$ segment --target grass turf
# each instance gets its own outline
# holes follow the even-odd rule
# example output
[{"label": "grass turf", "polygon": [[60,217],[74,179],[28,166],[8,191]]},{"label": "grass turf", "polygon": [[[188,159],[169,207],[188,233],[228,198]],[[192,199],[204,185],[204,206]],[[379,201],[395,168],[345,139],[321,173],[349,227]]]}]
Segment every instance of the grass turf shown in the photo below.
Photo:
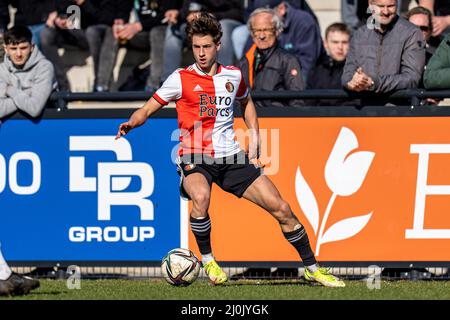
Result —
[{"label": "grass turf", "polygon": [[346,288],[326,288],[319,286],[312,286],[301,280],[264,280],[260,281],[250,280],[231,281],[223,286],[212,286],[205,280],[199,280],[189,287],[174,287],[161,280],[151,279],[153,280],[81,280],[81,290],[68,290],[65,281],[41,280],[41,287],[27,296],[19,297],[0,298],[0,299],[55,300],[67,300],[78,299],[89,300],[93,299],[97,300],[106,299],[118,300],[137,299],[162,300],[285,300],[316,299],[397,299],[443,299],[450,300],[450,281],[381,281],[381,289],[369,290],[365,282],[361,281],[346,281]]}]

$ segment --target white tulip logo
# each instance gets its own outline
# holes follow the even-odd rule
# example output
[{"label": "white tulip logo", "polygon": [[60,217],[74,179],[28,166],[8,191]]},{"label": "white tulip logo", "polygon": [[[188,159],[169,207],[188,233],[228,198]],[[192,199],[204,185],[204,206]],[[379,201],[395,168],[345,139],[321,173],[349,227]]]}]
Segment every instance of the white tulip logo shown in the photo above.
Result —
[{"label": "white tulip logo", "polygon": [[302,174],[300,168],[297,169],[296,180],[296,193],[299,204],[317,236],[316,255],[319,255],[321,245],[330,242],[338,241],[352,237],[361,231],[366,225],[372,216],[372,212],[366,215],[349,218],[338,222],[330,227],[325,231],[325,227],[335,200],[337,196],[350,196],[359,190],[366,177],[367,173],[376,153],[364,151],[351,152],[358,148],[358,142],[356,136],[350,129],[343,127],[340,132],[326,164],[325,171],[325,177],[327,185],[333,193],[328,204],[319,229],[319,210],[315,196]]}]

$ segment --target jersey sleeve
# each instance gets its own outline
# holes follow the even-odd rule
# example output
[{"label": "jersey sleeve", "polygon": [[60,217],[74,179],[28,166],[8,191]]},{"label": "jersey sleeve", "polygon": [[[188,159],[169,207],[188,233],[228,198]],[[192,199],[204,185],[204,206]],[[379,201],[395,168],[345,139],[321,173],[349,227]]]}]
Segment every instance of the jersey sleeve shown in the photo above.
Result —
[{"label": "jersey sleeve", "polygon": [[245,83],[244,78],[242,72],[240,72],[241,78],[240,76],[240,81],[238,89],[236,96],[236,100],[242,100],[248,97],[248,89],[246,84]]},{"label": "jersey sleeve", "polygon": [[174,101],[180,99],[182,94],[182,86],[181,77],[179,71],[180,69],[173,72],[166,80],[158,90],[154,93],[153,98],[163,105],[167,105],[170,101]]}]

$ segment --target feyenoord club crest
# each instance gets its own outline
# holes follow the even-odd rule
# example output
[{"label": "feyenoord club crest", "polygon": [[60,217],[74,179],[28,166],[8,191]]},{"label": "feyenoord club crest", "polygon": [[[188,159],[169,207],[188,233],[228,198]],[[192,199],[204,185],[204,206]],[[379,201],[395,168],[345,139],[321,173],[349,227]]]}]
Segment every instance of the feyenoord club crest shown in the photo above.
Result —
[{"label": "feyenoord club crest", "polygon": [[232,93],[234,90],[234,86],[229,80],[225,85],[226,88],[228,92]]}]

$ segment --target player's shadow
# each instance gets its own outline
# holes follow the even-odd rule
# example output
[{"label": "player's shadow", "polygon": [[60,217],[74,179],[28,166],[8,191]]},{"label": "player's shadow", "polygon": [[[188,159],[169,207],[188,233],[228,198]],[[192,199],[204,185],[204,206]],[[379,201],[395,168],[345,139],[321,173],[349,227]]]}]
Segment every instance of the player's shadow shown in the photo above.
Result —
[{"label": "player's shadow", "polygon": [[67,290],[63,291],[45,291],[33,292],[28,295],[33,296],[44,296],[42,295],[51,296],[56,296],[64,294],[68,294],[70,292]]},{"label": "player's shadow", "polygon": [[281,285],[279,286],[294,285],[307,286],[311,286],[311,283],[310,283],[303,279],[299,278],[300,279],[278,279],[280,280],[272,279],[247,279],[231,280],[223,284],[225,286],[274,286]]}]

